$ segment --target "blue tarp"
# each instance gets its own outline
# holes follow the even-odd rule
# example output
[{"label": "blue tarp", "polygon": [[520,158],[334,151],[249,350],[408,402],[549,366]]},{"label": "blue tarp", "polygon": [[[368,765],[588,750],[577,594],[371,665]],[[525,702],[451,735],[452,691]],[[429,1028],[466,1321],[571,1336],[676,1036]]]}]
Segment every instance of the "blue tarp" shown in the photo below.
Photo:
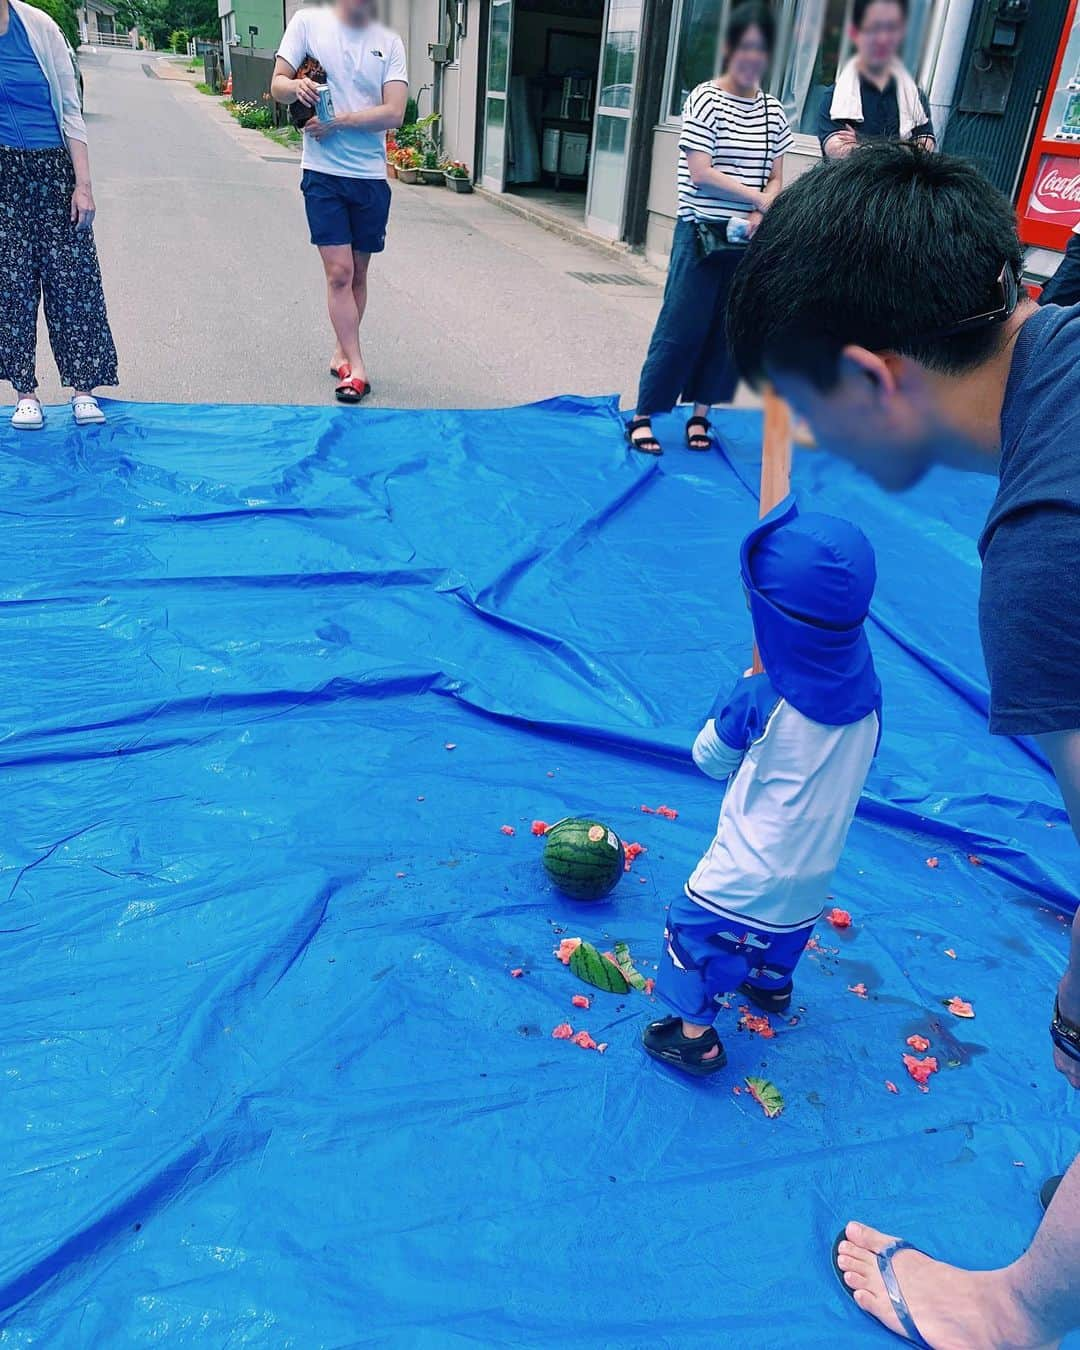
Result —
[{"label": "blue tarp", "polygon": [[[1076,1109],[1050,1058],[1046,1026],[1074,899],[1075,847],[1051,779],[1031,746],[989,737],[976,621],[977,533],[993,484],[940,472],[904,498],[890,498],[821,453],[797,456],[800,499],[860,520],[877,548],[881,577],[870,634],[885,689],[885,738],[833,889],[855,922],[844,934],[824,925],[797,978],[798,1021],[767,1041],[737,1030],[738,1009],[721,1015],[731,1072],[706,1084],[681,1081],[643,1058],[637,1037],[656,1006],[639,993],[571,1008],[576,982],[551,954],[561,934],[625,941],[645,969],[659,957],[663,911],[712,835],[719,789],[693,771],[687,748],[713,695],[747,665],[751,637],[737,573],[737,542],[755,516],[757,415],[721,418],[728,458],[673,451],[659,462],[628,454],[612,402],[567,398],[528,408],[470,413],[111,404],[109,426],[77,434],[57,409],[42,434],[0,437],[4,816],[0,1144],[6,1171],[0,1245],[0,1346],[340,1346],[831,1347],[879,1335],[833,1284],[828,1247],[844,1219],[860,1216],[955,1261],[984,1267],[1013,1259],[1037,1225],[1037,1185],[1075,1152]],[[592,813],[647,849],[606,905],[577,905],[551,891],[529,823]],[[910,1034],[926,1034],[942,1066],[925,1094],[903,1072]],[[757,1072],[777,1083],[788,1107],[772,1121],[732,1085]],[[610,1044],[604,1056],[550,1038],[564,1019]],[[975,1021],[954,1020],[941,1004],[955,994],[974,1003]],[[641,805],[676,807],[677,820],[641,813]]]}]

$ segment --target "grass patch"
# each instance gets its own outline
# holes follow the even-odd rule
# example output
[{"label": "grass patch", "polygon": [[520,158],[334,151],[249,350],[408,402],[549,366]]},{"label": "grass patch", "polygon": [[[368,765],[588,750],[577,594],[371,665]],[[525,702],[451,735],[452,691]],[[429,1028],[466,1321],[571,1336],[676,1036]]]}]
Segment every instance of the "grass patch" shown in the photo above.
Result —
[{"label": "grass patch", "polygon": [[303,134],[291,124],[283,127],[263,129],[265,135],[279,145],[290,148],[299,148],[303,142]]},{"label": "grass patch", "polygon": [[201,93],[207,95],[214,96],[215,92],[206,82],[198,82],[195,86],[196,90]]}]

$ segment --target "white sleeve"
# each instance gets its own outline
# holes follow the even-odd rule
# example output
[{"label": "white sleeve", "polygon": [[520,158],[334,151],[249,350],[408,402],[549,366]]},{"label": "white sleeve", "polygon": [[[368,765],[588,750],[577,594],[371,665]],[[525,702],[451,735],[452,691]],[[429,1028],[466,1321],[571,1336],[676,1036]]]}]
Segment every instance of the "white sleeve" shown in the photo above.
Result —
[{"label": "white sleeve", "polygon": [[402,82],[408,85],[408,80],[406,56],[403,42],[399,36],[394,35],[389,47],[384,69],[383,84],[394,82]]},{"label": "white sleeve", "polygon": [[75,140],[86,144],[88,137],[81,109],[75,70],[66,39],[58,25],[48,18],[48,34],[54,71],[57,79],[62,113],[62,134],[66,140]]},{"label": "white sleeve", "polygon": [[699,733],[693,745],[692,753],[695,764],[705,774],[716,779],[726,779],[738,768],[743,758],[743,751],[732,748],[719,736],[714,719],[710,718]]},{"label": "white sleeve", "polygon": [[277,50],[277,55],[289,64],[295,73],[309,54],[308,50],[306,26],[304,11],[300,10],[294,14],[285,31]]}]

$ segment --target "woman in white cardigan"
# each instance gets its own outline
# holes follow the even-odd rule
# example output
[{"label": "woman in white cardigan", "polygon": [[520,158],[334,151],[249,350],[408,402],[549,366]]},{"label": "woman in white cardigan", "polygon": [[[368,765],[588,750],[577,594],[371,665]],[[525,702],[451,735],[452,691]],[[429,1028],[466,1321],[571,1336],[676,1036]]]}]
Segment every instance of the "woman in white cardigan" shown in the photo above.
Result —
[{"label": "woman in white cardigan", "polygon": [[92,228],[95,209],[91,185],[86,133],[70,51],[60,29],[50,17],[20,0],[0,0],[0,378],[12,382],[18,398],[11,425],[22,430],[40,429],[45,418],[36,394],[35,348],[39,302],[43,299],[50,340],[63,385],[73,389],[73,418],[80,426],[105,421],[93,393],[94,387],[118,384],[116,352],[108,322]]}]

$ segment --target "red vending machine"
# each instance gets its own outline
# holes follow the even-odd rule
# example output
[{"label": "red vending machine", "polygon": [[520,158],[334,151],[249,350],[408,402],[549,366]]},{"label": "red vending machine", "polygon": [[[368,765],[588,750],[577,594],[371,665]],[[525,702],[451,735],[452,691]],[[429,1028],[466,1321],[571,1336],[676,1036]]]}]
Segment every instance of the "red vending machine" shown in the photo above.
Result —
[{"label": "red vending machine", "polygon": [[1025,266],[1030,280],[1040,284],[1053,274],[1075,228],[1080,224],[1080,0],[1071,1],[1022,183],[1018,206],[1021,239],[1030,246]]}]

